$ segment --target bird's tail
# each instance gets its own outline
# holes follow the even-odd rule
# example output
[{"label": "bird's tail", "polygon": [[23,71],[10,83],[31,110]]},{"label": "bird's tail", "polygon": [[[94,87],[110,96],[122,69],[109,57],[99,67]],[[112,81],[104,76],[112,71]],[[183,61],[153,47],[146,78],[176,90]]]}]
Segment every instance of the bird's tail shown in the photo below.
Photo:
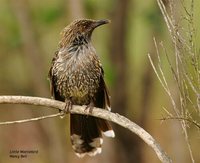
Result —
[{"label": "bird's tail", "polygon": [[111,126],[108,121],[90,116],[77,114],[71,114],[70,117],[70,126],[71,138],[72,146],[77,156],[82,157],[87,154],[91,156],[93,156],[99,153],[101,153],[101,147],[103,142],[102,133],[106,136],[109,137],[114,137],[115,135],[113,131]]}]

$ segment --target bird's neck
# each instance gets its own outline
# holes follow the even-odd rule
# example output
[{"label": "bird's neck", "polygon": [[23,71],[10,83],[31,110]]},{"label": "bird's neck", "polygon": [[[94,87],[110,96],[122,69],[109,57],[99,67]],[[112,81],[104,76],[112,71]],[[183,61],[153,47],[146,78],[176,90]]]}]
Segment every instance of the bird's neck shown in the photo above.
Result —
[{"label": "bird's neck", "polygon": [[77,40],[75,41],[71,44],[67,46],[66,47],[67,52],[70,53],[75,53],[77,54],[84,53],[85,50],[85,54],[87,50],[91,50],[89,49],[94,47],[93,46],[91,42],[86,40],[79,41]]},{"label": "bird's neck", "polygon": [[74,34],[70,34],[68,35],[63,37],[59,44],[60,48],[66,47],[70,47],[70,48],[74,46],[75,47],[76,47],[84,45],[86,46],[91,43],[91,36],[90,32],[89,34],[77,34],[77,32],[74,36]]},{"label": "bird's neck", "polygon": [[90,38],[87,37],[89,36],[85,36],[80,34],[81,35],[77,35],[72,41],[72,45],[77,46],[82,46],[83,45],[88,46],[86,45],[90,43]]},{"label": "bird's neck", "polygon": [[64,47],[61,47],[59,51],[59,58],[63,60],[61,61],[70,60],[76,59],[75,60],[79,58],[80,59],[86,57],[85,59],[87,59],[87,56],[90,57],[95,55],[96,57],[96,53],[95,49],[90,41],[86,42],[86,40],[84,43],[76,42],[72,43],[74,44],[69,44]]}]

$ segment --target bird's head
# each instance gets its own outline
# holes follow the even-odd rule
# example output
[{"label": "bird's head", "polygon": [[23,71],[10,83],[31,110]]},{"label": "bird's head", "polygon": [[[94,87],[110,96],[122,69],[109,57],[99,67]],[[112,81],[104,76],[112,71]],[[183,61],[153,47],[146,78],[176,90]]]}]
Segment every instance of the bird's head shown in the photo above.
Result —
[{"label": "bird's head", "polygon": [[90,41],[92,33],[95,28],[104,24],[106,24],[110,22],[110,20],[99,20],[83,19],[79,19],[74,21],[66,27],[64,29],[61,34],[62,34],[62,39],[60,43],[60,46],[66,46],[68,44],[82,44],[82,43]]}]

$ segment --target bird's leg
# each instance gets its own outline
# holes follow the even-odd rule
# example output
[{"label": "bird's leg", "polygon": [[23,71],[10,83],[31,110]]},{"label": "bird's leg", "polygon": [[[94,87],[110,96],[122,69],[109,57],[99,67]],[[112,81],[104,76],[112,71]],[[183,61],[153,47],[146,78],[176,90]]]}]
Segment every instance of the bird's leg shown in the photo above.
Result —
[{"label": "bird's leg", "polygon": [[66,99],[65,101],[65,105],[63,110],[62,110],[59,112],[64,113],[59,117],[64,118],[65,114],[69,113],[72,109],[72,101],[70,99]]},{"label": "bird's leg", "polygon": [[66,103],[64,111],[67,113],[69,113],[72,109],[72,103],[71,99],[66,99],[65,102]]},{"label": "bird's leg", "polygon": [[89,111],[90,115],[91,114],[93,110],[94,106],[94,102],[92,101],[86,106],[85,111],[85,113],[88,109]]}]

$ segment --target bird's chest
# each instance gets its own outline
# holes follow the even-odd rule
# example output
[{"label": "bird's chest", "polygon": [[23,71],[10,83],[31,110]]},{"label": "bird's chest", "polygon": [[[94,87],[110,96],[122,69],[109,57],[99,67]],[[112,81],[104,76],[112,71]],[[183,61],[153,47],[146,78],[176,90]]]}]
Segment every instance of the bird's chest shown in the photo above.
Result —
[{"label": "bird's chest", "polygon": [[82,101],[86,102],[87,103],[89,102],[90,98],[92,98],[99,88],[100,77],[102,72],[101,73],[101,68],[100,64],[98,60],[92,57],[86,56],[88,57],[78,57],[69,59],[62,62],[58,62],[55,66],[55,73],[57,81],[56,82],[56,87],[60,94],[66,98],[70,98],[73,99],[79,103],[83,103]]}]

